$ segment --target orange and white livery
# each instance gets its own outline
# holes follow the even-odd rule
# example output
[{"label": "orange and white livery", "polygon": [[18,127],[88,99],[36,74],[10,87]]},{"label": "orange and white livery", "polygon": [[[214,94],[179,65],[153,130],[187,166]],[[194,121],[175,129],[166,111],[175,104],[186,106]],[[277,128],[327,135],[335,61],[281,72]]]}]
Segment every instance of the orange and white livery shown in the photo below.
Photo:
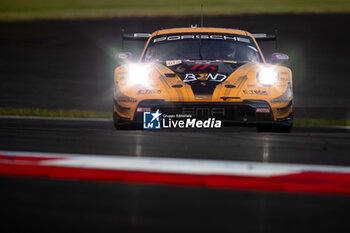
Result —
[{"label": "orange and white livery", "polygon": [[272,58],[273,64],[266,63],[265,59],[258,45],[257,41],[274,37],[266,34],[254,34],[241,30],[203,27],[205,28],[180,28],[160,30],[151,34],[137,33],[126,35],[125,38],[147,40],[145,47],[138,62],[133,64],[127,60],[129,53],[123,53],[118,55],[125,63],[115,69],[114,82],[114,123],[117,128],[127,127],[132,123],[141,123],[143,111],[154,111],[158,110],[164,114],[186,114],[199,118],[215,118],[232,124],[254,126],[260,131],[273,131],[290,132],[293,124],[293,108],[292,73],[290,69],[280,64],[288,60],[288,56],[280,53],[274,53]]}]

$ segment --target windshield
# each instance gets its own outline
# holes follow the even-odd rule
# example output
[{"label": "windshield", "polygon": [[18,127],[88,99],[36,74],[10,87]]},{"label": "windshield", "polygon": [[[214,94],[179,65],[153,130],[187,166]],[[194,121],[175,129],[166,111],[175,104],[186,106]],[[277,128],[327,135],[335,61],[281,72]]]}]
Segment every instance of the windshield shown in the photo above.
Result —
[{"label": "windshield", "polygon": [[230,60],[238,62],[263,62],[257,48],[253,42],[249,37],[229,34],[230,35],[214,34],[190,34],[192,35],[184,34],[180,35],[164,35],[152,38],[147,49],[143,60],[147,62],[152,61],[183,60],[189,59],[190,60]]}]

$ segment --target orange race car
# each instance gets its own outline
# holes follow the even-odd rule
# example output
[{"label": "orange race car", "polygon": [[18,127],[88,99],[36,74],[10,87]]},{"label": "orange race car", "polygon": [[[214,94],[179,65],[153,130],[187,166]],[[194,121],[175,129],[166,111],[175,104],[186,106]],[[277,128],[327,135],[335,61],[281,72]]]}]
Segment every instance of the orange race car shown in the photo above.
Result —
[{"label": "orange race car", "polygon": [[[217,28],[190,27],[160,30],[151,34],[143,33],[123,34],[123,39],[142,40],[147,41],[141,56],[137,63],[130,62],[131,53],[126,52],[115,55],[125,63],[115,69],[114,84],[114,124],[117,129],[128,128],[134,123],[141,125],[145,128],[170,128],[174,127],[187,128],[219,127],[226,122],[237,125],[256,126],[258,131],[269,131],[290,132],[293,125],[293,105],[292,74],[290,69],[284,66],[277,65],[287,61],[289,56],[279,53],[273,53],[272,58],[273,64],[267,64],[256,41],[263,40],[272,40],[276,38],[276,34],[254,34],[241,30]],[[183,122],[176,122],[181,118]],[[204,121],[198,123],[200,119]]]}]

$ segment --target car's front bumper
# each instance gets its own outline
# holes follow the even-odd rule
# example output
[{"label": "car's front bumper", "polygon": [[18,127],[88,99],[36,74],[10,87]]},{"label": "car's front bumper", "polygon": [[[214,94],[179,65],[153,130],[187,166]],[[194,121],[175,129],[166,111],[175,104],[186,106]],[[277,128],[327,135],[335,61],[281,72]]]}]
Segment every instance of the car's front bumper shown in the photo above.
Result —
[{"label": "car's front bumper", "polygon": [[[179,118],[184,115],[186,116],[191,115],[192,118],[201,119],[215,118],[216,120],[220,120],[224,123],[229,123],[239,125],[251,125],[253,126],[261,124],[277,123],[275,122],[289,124],[291,119],[291,115],[284,119],[275,120],[272,109],[266,101],[260,100],[245,100],[241,102],[169,102],[161,100],[145,100],[138,103],[138,108],[148,108],[152,111],[159,110],[163,115]],[[139,112],[135,111],[133,122],[138,123],[142,123],[143,119],[143,112]],[[264,109],[269,111],[261,112],[257,111],[257,109]]]}]

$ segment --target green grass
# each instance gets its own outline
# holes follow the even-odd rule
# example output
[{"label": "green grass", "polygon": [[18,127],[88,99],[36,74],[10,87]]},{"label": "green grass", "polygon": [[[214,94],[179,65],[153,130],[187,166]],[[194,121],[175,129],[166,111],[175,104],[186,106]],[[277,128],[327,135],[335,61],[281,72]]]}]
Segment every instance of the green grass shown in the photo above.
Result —
[{"label": "green grass", "polygon": [[[83,110],[54,110],[34,109],[24,108],[20,109],[14,108],[0,108],[0,115],[11,116],[31,116],[50,117],[54,117],[77,118],[112,118],[112,112],[85,111]],[[338,120],[320,119],[316,119],[294,118],[294,126],[350,126],[350,119]]]},{"label": "green grass", "polygon": [[37,109],[23,108],[19,109],[15,108],[0,108],[0,115],[13,116],[32,116],[51,117],[55,117],[76,118],[112,118],[112,113],[110,112],[87,111],[83,110],[53,110]]},{"label": "green grass", "polygon": [[13,20],[53,19],[99,18],[131,16],[171,16],[198,15],[200,12],[200,4],[204,3],[204,15],[210,15],[254,14],[263,13],[350,13],[350,0],[175,0],[177,1],[169,0],[104,0],[0,0],[0,20],[4,21]]},{"label": "green grass", "polygon": [[295,118],[294,121],[294,125],[297,126],[350,126],[350,119],[338,120],[320,119],[311,119],[299,118]]}]

